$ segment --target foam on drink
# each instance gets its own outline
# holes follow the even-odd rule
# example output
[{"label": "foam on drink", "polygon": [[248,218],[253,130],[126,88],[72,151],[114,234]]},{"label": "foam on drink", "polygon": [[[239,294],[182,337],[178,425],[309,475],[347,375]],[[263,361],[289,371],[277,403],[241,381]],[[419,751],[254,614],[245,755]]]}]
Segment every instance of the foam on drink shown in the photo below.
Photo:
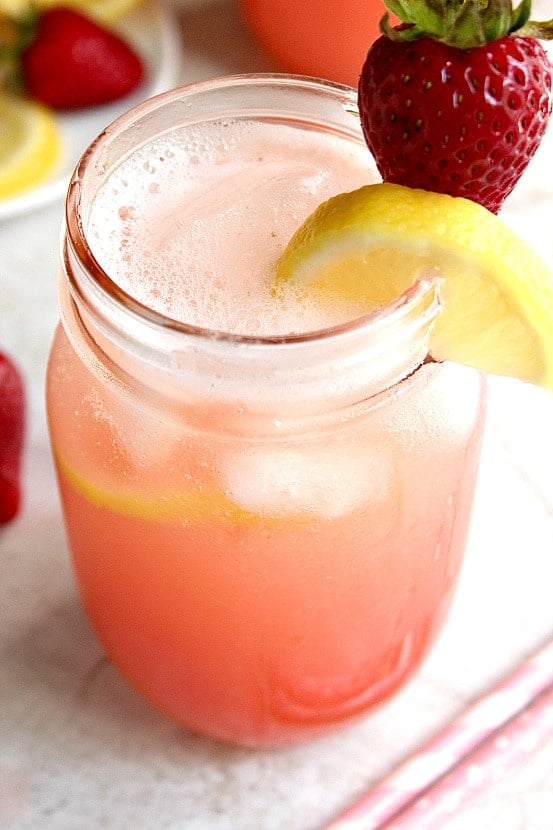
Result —
[{"label": "foam on drink", "polygon": [[192,325],[252,336],[277,335],[321,329],[358,315],[354,307],[337,307],[335,302],[325,305],[299,294],[293,286],[276,299],[272,292],[275,264],[295,230],[322,201],[344,190],[353,189],[377,179],[374,164],[364,144],[336,135],[321,135],[303,127],[260,122],[224,121],[174,131],[161,136],[132,154],[112,173],[94,200],[86,233],[96,258],[121,288],[152,309]]}]

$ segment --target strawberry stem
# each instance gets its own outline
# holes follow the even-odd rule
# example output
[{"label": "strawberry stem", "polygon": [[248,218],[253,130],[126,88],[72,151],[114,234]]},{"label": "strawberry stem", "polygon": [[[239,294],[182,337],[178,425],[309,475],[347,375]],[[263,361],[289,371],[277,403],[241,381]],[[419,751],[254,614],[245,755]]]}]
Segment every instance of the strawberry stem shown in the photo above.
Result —
[{"label": "strawberry stem", "polygon": [[461,48],[473,48],[499,39],[509,34],[547,39],[553,39],[553,21],[530,21],[532,0],[524,0],[514,9],[512,0],[384,0],[385,7],[400,20],[400,27],[391,27],[388,12],[383,16],[380,24],[381,32],[394,41],[408,41],[428,37],[450,46]]},{"label": "strawberry stem", "polygon": [[513,24],[511,27],[510,32],[514,32],[520,30],[529,20],[531,13],[532,0],[523,0],[517,8],[512,11],[512,18]]},{"label": "strawberry stem", "polygon": [[39,12],[31,8],[24,14],[22,14],[17,17],[11,17],[0,12],[0,60],[18,60],[23,52],[30,44],[34,39],[39,18]]}]

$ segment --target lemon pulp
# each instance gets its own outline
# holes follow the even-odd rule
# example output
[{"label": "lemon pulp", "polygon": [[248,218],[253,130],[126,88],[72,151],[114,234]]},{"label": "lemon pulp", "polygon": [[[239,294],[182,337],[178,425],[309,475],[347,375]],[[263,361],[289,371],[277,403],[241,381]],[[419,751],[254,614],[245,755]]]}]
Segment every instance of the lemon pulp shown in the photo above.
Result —
[{"label": "lemon pulp", "polygon": [[54,170],[61,151],[61,143],[59,131],[55,118],[47,109],[33,102],[2,94],[0,98],[0,198],[8,198],[36,186],[46,180]]},{"label": "lemon pulp", "polygon": [[553,389],[553,273],[537,253],[496,216],[470,200],[385,183],[368,186],[336,196],[319,206],[293,236],[277,265],[276,288],[291,281],[303,285],[309,294],[328,293],[339,302],[356,302],[360,314],[386,306],[420,278],[435,277],[441,281],[443,308],[431,335],[430,350],[433,358],[451,360],[492,373],[511,376]]}]

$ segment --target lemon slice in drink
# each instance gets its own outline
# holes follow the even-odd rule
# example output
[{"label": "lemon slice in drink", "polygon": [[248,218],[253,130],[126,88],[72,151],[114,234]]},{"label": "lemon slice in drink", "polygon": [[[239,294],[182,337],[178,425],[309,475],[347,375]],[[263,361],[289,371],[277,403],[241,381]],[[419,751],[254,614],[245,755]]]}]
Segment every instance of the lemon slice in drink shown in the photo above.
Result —
[{"label": "lemon slice in drink", "polygon": [[56,459],[59,472],[73,488],[95,506],[105,508],[126,516],[151,521],[177,522],[184,524],[196,523],[203,520],[242,521],[251,519],[251,514],[243,510],[231,501],[221,492],[199,488],[170,491],[148,492],[141,488],[127,489],[122,487],[117,483],[98,483],[79,474],[57,455]]},{"label": "lemon slice in drink", "polygon": [[2,94],[0,98],[0,198],[8,198],[40,184],[50,176],[55,167],[60,155],[61,145],[58,128],[54,116],[45,108],[32,102]]},{"label": "lemon slice in drink", "polygon": [[431,355],[439,360],[448,359],[492,373],[510,376],[553,389],[553,273],[539,255],[496,216],[470,200],[384,183],[341,194],[320,205],[293,236],[277,265],[277,287],[290,283],[303,287],[310,297],[320,293],[342,302],[355,302],[360,314],[380,308],[399,296],[418,279],[434,275],[441,279],[443,309],[436,322],[430,341]]},{"label": "lemon slice in drink", "polygon": [[297,526],[312,523],[312,509],[284,511],[281,503],[277,503],[273,509],[258,509],[240,503],[228,492],[211,486],[195,486],[176,488],[168,488],[144,485],[134,487],[122,486],[116,475],[109,470],[102,470],[102,480],[98,481],[76,470],[55,452],[56,463],[63,490],[64,483],[94,506],[105,509],[126,517],[148,521],[173,523],[191,526],[202,522],[206,522],[229,526],[253,527],[282,526],[283,522]]}]

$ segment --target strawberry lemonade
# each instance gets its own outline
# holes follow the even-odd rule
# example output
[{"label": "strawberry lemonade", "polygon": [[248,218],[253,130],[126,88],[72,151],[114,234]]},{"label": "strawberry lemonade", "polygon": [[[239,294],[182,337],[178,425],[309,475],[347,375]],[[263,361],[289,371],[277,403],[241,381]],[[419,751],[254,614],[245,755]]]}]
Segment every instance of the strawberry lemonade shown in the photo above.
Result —
[{"label": "strawberry lemonade", "polygon": [[129,682],[156,707],[187,728],[226,741],[253,746],[280,745],[309,738],[361,714],[396,690],[416,669],[440,629],[452,598],[464,549],[478,463],[483,417],[483,381],[475,370],[428,360],[428,338],[440,306],[435,282],[424,276],[396,301],[375,312],[353,297],[335,298],[296,284],[276,285],[276,262],[294,231],[322,200],[377,179],[361,135],[353,90],[306,80],[251,76],[201,84],[155,98],[114,123],[84,157],[69,189],[60,294],[61,320],[52,350],[48,375],[49,421],[70,545],[84,607],[105,650]]}]

